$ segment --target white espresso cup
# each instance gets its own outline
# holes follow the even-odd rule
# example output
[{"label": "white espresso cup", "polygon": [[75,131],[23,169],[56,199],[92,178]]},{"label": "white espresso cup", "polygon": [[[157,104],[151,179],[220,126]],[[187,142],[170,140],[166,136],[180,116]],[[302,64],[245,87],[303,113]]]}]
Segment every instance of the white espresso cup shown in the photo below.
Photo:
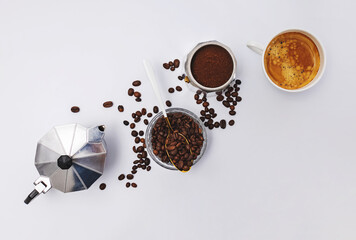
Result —
[{"label": "white espresso cup", "polygon": [[[262,67],[265,74],[270,83],[279,89],[289,92],[300,92],[308,89],[315,85],[321,78],[324,72],[326,64],[326,57],[324,48],[320,41],[313,35],[303,30],[297,29],[290,29],[281,32],[271,38],[271,39],[266,46],[260,43],[254,41],[250,41],[247,43],[247,47],[249,48],[260,55],[262,55]],[[298,32],[303,34],[310,38],[313,41],[317,48],[319,52],[320,60],[320,65],[317,73],[315,77],[306,85],[300,88],[294,89],[286,89],[279,86],[274,82],[272,80],[267,73],[266,69],[265,68],[265,55],[266,49],[270,42],[276,37],[280,35],[289,32]]]}]

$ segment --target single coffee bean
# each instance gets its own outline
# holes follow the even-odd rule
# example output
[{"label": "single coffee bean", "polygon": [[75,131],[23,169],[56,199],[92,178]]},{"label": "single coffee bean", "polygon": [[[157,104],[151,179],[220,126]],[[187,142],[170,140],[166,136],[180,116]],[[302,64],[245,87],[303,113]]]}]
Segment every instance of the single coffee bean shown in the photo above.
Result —
[{"label": "single coffee bean", "polygon": [[168,91],[170,93],[174,93],[174,88],[169,88]]},{"label": "single coffee bean", "polygon": [[172,105],[172,104],[168,99],[166,102],[167,107],[171,107]]},{"label": "single coffee bean", "polygon": [[236,78],[236,82],[239,86],[241,84],[241,80],[237,79]]},{"label": "single coffee bean", "polygon": [[134,129],[131,133],[132,136],[134,137],[138,136],[138,132],[135,130]]},{"label": "single coffee bean", "polygon": [[139,133],[140,136],[143,136],[144,135],[144,131],[140,130]]},{"label": "single coffee bean", "polygon": [[199,99],[199,95],[197,94],[195,94],[194,97],[195,100],[198,100]]},{"label": "single coffee bean", "polygon": [[222,95],[222,91],[218,91],[217,93],[216,91],[216,95]]},{"label": "single coffee bean", "polygon": [[223,129],[227,128],[226,127],[226,119],[225,121],[224,119],[220,121],[220,127]]},{"label": "single coffee bean", "polygon": [[103,107],[105,108],[109,108],[113,106],[113,102],[111,101],[107,101],[103,103]]},{"label": "single coffee bean", "polygon": [[209,106],[209,102],[204,102],[203,105],[203,107],[208,107]]},{"label": "single coffee bean", "polygon": [[118,108],[119,113],[120,112],[124,112],[124,109],[123,105],[119,105]]},{"label": "single coffee bean", "polygon": [[232,102],[233,100],[233,98],[232,97],[228,97],[226,100],[229,102]]},{"label": "single coffee bean", "polygon": [[213,117],[211,118],[214,118],[218,115],[215,113],[214,112],[211,116]]},{"label": "single coffee bean", "polygon": [[151,159],[147,158],[145,160],[145,165],[149,165],[150,164],[150,160]]},{"label": "single coffee bean", "polygon": [[179,92],[182,91],[182,87],[178,86],[176,86],[176,90]]},{"label": "single coffee bean", "polygon": [[170,68],[171,71],[174,71],[175,69],[174,65],[173,67],[172,65]]},{"label": "single coffee bean", "polygon": [[233,110],[231,111],[235,110],[235,106],[231,105],[230,108],[230,110]]},{"label": "single coffee bean", "polygon": [[138,153],[137,152],[136,146],[132,146],[134,147],[132,148],[134,153]]},{"label": "single coffee bean", "polygon": [[141,111],[142,115],[146,115],[147,111],[146,108],[142,108]]},{"label": "single coffee bean", "polygon": [[133,113],[131,114],[132,118],[136,118],[136,113]]},{"label": "single coffee bean", "polygon": [[136,102],[141,102],[142,100],[142,99],[138,97],[138,98],[135,99]]},{"label": "single coffee bean", "polygon": [[135,123],[137,123],[142,119],[140,117],[136,117],[134,120]]},{"label": "single coffee bean", "polygon": [[148,113],[147,116],[148,117],[152,117],[152,113]]},{"label": "single coffee bean", "polygon": [[175,59],[173,63],[175,68],[178,68],[180,64],[180,61],[177,59]]},{"label": "single coffee bean", "polygon": [[143,138],[141,138],[140,141],[141,143],[145,143],[145,139]]},{"label": "single coffee bean", "polygon": [[147,125],[149,124],[147,123],[149,123],[147,119],[144,119],[144,124]]},{"label": "single coffee bean", "polygon": [[226,91],[228,92],[225,92],[225,96],[228,97],[232,96],[231,95],[230,92]]},{"label": "single coffee bean", "polygon": [[[138,164],[139,162],[139,160],[135,160],[134,162],[133,160],[133,164]],[[133,166],[133,170],[134,168],[136,166]]]},{"label": "single coffee bean", "polygon": [[219,95],[216,97],[217,101],[221,101],[225,98],[224,97],[223,95]]},{"label": "single coffee bean", "polygon": [[143,114],[139,111],[136,111],[136,115],[137,117],[141,117],[142,115]]},{"label": "single coffee bean", "polygon": [[125,121],[124,119],[123,124],[127,126],[129,125],[129,122],[126,120]]},{"label": "single coffee bean", "polygon": [[240,102],[242,99],[239,95],[236,99],[237,102]]},{"label": "single coffee bean", "polygon": [[141,93],[139,92],[134,92],[134,96],[137,98],[140,98],[141,97]]},{"label": "single coffee bean", "polygon": [[134,139],[135,143],[139,144],[137,143],[140,143],[140,138],[139,137],[135,137],[135,141]]},{"label": "single coffee bean", "polygon": [[200,117],[200,119],[203,123],[205,121],[205,117]]},{"label": "single coffee bean", "polygon": [[133,96],[134,94],[134,89],[133,88],[129,88],[128,90],[128,94],[129,96]]},{"label": "single coffee bean", "polygon": [[145,169],[148,171],[152,170],[151,169],[151,166],[149,166]]},{"label": "single coffee bean", "polygon": [[125,177],[129,180],[131,180],[135,177],[131,174],[129,174]]},{"label": "single coffee bean", "polygon": [[230,126],[233,126],[235,122],[234,120],[231,120],[228,122]]},{"label": "single coffee bean", "polygon": [[213,120],[212,119],[208,119],[207,123],[210,125],[211,124],[213,124]]},{"label": "single coffee bean", "polygon": [[144,150],[143,146],[139,146],[137,149],[137,152],[143,152]]},{"label": "single coffee bean", "polygon": [[131,184],[128,182],[126,184],[127,189],[128,188],[129,188]]},{"label": "single coffee bean", "polygon": [[122,175],[119,175],[118,180],[120,180],[120,181],[124,179],[125,179],[125,175],[124,174],[120,174]]},{"label": "single coffee bean", "polygon": [[230,103],[227,101],[223,101],[223,105],[226,107],[230,107]]},{"label": "single coffee bean", "polygon": [[199,98],[196,102],[197,104],[201,104],[203,101],[200,99]]},{"label": "single coffee bean", "polygon": [[159,109],[157,106],[154,106],[153,108],[153,112],[156,113],[158,113]]},{"label": "single coffee bean", "polygon": [[210,111],[209,112],[210,114],[214,114],[215,112],[216,111],[212,108],[208,110]]},{"label": "single coffee bean", "polygon": [[137,172],[137,170],[132,170],[131,172],[132,174],[136,174]]},{"label": "single coffee bean", "polygon": [[205,117],[207,119],[211,119],[211,115],[210,114],[206,114]]},{"label": "single coffee bean", "polygon": [[173,66],[174,65],[172,61],[169,61],[168,65],[169,63],[169,66]]},{"label": "single coffee bean", "polygon": [[168,68],[170,67],[168,63],[163,63],[163,67],[166,69],[170,69]]},{"label": "single coffee bean", "polygon": [[233,101],[233,105],[236,106],[237,105],[237,101]]},{"label": "single coffee bean", "polygon": [[137,188],[137,184],[136,183],[132,183],[131,185],[133,188]]},{"label": "single coffee bean", "polygon": [[238,93],[237,92],[233,92],[232,95],[232,96],[236,98],[238,95]]},{"label": "single coffee bean", "polygon": [[229,114],[233,116],[237,113],[236,112],[232,110],[228,112],[230,113]]},{"label": "single coffee bean", "polygon": [[214,128],[214,125],[213,124],[209,124],[208,127],[210,130]]},{"label": "single coffee bean", "polygon": [[208,122],[204,122],[204,126],[207,127],[208,127],[209,123],[208,125]]},{"label": "single coffee bean", "polygon": [[230,92],[234,91],[233,90],[233,87],[229,86],[227,90]]},{"label": "single coffee bean", "polygon": [[219,122],[215,122],[214,125],[215,128],[219,128],[220,124]]},{"label": "single coffee bean", "polygon": [[132,85],[136,87],[141,85],[141,81],[137,80],[133,82]]},{"label": "single coffee bean", "polygon": [[130,126],[131,129],[134,129],[135,127],[135,123],[131,123]]},{"label": "single coffee bean", "polygon": [[178,76],[179,81],[180,80],[183,80],[183,77],[182,76]]},{"label": "single coffee bean", "polygon": [[99,190],[104,190],[106,188],[106,184],[105,183],[101,183],[99,187],[101,189]]},{"label": "single coffee bean", "polygon": [[80,110],[81,109],[77,106],[73,106],[72,108],[71,106],[71,111],[74,113],[78,113]]}]

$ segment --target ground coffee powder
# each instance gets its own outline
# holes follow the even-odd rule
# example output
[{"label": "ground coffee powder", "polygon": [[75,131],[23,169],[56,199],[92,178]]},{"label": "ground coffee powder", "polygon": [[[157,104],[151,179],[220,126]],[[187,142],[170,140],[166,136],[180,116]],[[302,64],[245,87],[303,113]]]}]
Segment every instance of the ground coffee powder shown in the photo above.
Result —
[{"label": "ground coffee powder", "polygon": [[197,82],[206,87],[215,88],[221,86],[229,80],[233,72],[233,61],[231,56],[227,50],[217,45],[206,45],[198,50],[194,55],[192,59],[191,65],[191,69],[193,76]]}]

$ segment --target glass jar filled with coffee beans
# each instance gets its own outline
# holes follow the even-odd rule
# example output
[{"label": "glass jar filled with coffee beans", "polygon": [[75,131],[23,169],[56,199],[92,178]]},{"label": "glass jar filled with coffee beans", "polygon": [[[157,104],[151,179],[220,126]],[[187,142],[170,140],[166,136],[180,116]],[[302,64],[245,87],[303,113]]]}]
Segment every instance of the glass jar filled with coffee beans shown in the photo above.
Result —
[{"label": "glass jar filled with coffee beans", "polygon": [[[173,130],[177,130],[185,136],[189,141],[189,149],[187,149],[185,145],[179,144],[176,145],[169,150],[170,158],[175,161],[175,165],[181,170],[187,169],[190,165],[194,165],[200,160],[204,153],[207,145],[207,136],[205,128],[200,119],[193,113],[185,109],[179,108],[170,108],[166,110],[169,119],[172,126]],[[148,153],[155,162],[166,169],[177,170],[177,169],[170,161],[166,152],[165,143],[167,137],[168,131],[167,123],[163,116],[162,112],[159,112],[150,122],[146,131],[146,141]]]}]

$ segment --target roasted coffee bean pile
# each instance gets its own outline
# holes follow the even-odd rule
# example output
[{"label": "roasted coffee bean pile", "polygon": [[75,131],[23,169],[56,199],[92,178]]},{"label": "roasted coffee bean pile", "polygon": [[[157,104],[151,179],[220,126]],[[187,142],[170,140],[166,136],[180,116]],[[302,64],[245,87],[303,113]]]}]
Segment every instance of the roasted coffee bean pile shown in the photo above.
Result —
[{"label": "roasted coffee bean pile", "polygon": [[[118,180],[122,181],[126,178],[128,180],[125,185],[127,188],[131,187],[136,188],[137,184],[129,181],[134,180],[134,175],[137,174],[139,169],[148,171],[152,170],[150,165],[151,161],[146,150],[146,144],[144,136],[144,130],[138,129],[137,131],[138,125],[142,120],[145,125],[149,125],[149,119],[153,116],[152,112],[147,111],[146,107],[141,109],[131,113],[131,115],[133,122],[130,123],[127,119],[123,121],[123,124],[131,129],[131,135],[133,138],[134,144],[132,150],[136,155],[137,159],[133,161],[133,165],[130,174],[124,175],[126,174],[119,174]],[[135,93],[139,92],[131,88],[128,91],[129,96],[135,96]],[[135,87],[141,86],[141,83],[138,79],[131,84]],[[154,114],[159,112],[159,108],[155,105],[152,110]],[[141,99],[141,92],[140,97]],[[136,99],[137,102],[137,96]]]},{"label": "roasted coffee bean pile", "polygon": [[179,68],[180,64],[180,61],[177,59],[176,59],[172,62],[172,61],[167,62],[169,63],[163,63],[163,67],[168,70],[169,68],[172,72],[173,71],[177,68]]},{"label": "roasted coffee bean pile", "polygon": [[[210,103],[207,100],[206,93],[200,90],[197,90],[196,95],[195,93],[194,98],[197,104],[202,104],[203,110],[200,111],[200,118],[203,123],[207,127],[211,130],[215,128],[219,128],[225,129],[227,125],[225,119],[219,120],[221,121],[216,121],[217,114],[214,108],[209,107]],[[231,116],[237,115],[235,109],[237,105],[242,99],[238,94],[239,90],[240,90],[239,85],[241,84],[241,80],[236,79],[233,84],[223,91],[216,92],[216,100],[222,103],[228,110]],[[235,124],[235,120],[230,120],[228,125],[232,126]]]},{"label": "roasted coffee bean pile", "polygon": [[[133,88],[129,88],[128,91],[128,95],[131,96],[135,97],[135,99],[137,102],[141,102],[142,101],[141,97],[141,93],[137,91],[136,92]],[[137,87],[141,85],[141,81],[137,80],[135,81],[131,84],[135,87]]]},{"label": "roasted coffee bean pile", "polygon": [[[166,151],[165,144],[167,140],[167,150],[175,166],[181,170],[187,171],[192,165],[194,160],[199,156],[204,140],[202,130],[196,122],[189,116],[183,113],[168,113],[167,115],[171,125],[175,132],[167,139],[168,131],[166,120],[162,117],[157,120],[153,128],[151,141],[153,152],[161,161],[166,163],[171,162]],[[187,145],[184,138],[178,134],[178,132],[184,135],[190,143]]]}]

